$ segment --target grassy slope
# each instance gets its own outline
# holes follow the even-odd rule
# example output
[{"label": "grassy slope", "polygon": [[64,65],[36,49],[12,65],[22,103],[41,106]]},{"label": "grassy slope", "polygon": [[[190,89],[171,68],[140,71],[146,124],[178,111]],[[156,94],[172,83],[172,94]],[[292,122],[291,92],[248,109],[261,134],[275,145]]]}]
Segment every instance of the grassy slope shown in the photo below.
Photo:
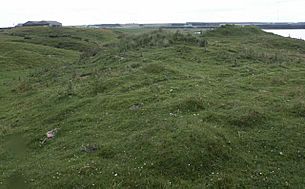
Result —
[{"label": "grassy slope", "polygon": [[[305,92],[304,88],[305,78],[305,42],[268,34],[254,28],[239,28],[225,27],[196,38],[208,39],[209,45],[207,51],[186,35],[187,41],[171,41],[175,33],[160,32],[150,33],[119,31],[81,30],[70,28],[56,30],[44,28],[17,29],[0,33],[0,60],[1,68],[0,145],[0,185],[5,186],[13,180],[26,181],[29,186],[36,188],[88,188],[92,187],[137,188],[153,187],[160,188],[182,187],[186,188],[203,187],[228,188],[243,187],[304,187],[304,161],[305,157],[304,144]],[[59,128],[56,138],[44,144],[39,144],[46,132],[55,128]],[[93,153],[83,152],[86,147],[98,147]],[[109,43],[120,43],[113,46]]]}]

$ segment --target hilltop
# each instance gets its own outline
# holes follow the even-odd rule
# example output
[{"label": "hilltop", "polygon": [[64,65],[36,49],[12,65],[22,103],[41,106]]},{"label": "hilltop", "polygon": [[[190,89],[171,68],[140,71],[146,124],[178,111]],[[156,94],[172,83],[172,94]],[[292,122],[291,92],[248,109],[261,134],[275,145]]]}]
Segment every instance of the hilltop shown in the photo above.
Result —
[{"label": "hilltop", "polygon": [[218,22],[188,22],[184,23],[161,23],[147,24],[143,23],[137,24],[136,23],[132,24],[103,24],[85,25],[81,27],[96,28],[107,28],[111,29],[118,28],[136,28],[140,29],[147,28],[157,28],[178,29],[192,29],[190,28],[201,29],[218,28],[227,25],[251,26],[253,26],[257,27],[261,29],[305,29],[305,23],[303,22],[292,23],[290,22],[274,22],[276,23],[270,22]]},{"label": "hilltop", "polygon": [[[255,27],[224,26],[214,30],[194,33],[194,30],[155,30],[119,29],[107,30],[95,29],[28,27],[0,31],[0,188],[7,186],[37,188],[248,188],[254,187],[263,188],[271,187],[278,188],[303,188],[305,171],[304,127],[305,115],[305,42],[300,40],[285,38],[265,32]],[[46,133],[52,130],[56,131],[55,137],[45,141]]]}]

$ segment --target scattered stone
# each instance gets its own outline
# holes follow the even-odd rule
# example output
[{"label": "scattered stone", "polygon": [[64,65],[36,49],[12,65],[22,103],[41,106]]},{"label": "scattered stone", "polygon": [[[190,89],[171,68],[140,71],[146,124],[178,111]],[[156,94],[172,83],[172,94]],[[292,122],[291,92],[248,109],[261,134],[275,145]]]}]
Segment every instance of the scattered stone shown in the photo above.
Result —
[{"label": "scattered stone", "polygon": [[98,146],[96,144],[92,145],[88,145],[90,144],[86,145],[84,147],[84,144],[81,148],[82,153],[83,152],[90,153],[96,152],[98,150]]},{"label": "scattered stone", "polygon": [[80,74],[80,77],[87,77],[92,75],[94,73],[84,73]]},{"label": "scattered stone", "polygon": [[178,114],[172,113],[170,113],[170,116],[176,117],[177,115]]},{"label": "scattered stone", "polygon": [[57,132],[57,129],[56,128],[52,130],[47,132],[46,134],[48,139],[50,139],[54,138]]},{"label": "scattered stone", "polygon": [[133,111],[136,111],[141,109],[144,105],[143,103],[137,103],[133,105],[129,108],[129,109]]},{"label": "scattered stone", "polygon": [[58,131],[58,129],[56,128],[52,130],[51,130],[46,133],[46,137],[41,141],[41,144],[43,144],[49,140],[53,139],[53,137],[54,139]]}]

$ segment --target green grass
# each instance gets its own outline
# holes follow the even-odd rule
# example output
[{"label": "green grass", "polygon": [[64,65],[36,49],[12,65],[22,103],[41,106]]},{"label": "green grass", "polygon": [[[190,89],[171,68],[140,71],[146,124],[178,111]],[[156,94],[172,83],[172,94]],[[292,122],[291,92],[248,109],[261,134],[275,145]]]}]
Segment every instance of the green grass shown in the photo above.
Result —
[{"label": "green grass", "polygon": [[[264,32],[256,28],[226,26],[213,31],[208,31],[202,35],[195,35],[192,30],[188,31],[94,30],[71,28],[21,28],[0,31],[0,188],[18,187],[41,188],[266,188],[305,188],[304,176],[305,172],[304,126],[305,116],[305,42],[281,37]],[[59,129],[55,138],[42,144],[46,132],[55,128]]]}]

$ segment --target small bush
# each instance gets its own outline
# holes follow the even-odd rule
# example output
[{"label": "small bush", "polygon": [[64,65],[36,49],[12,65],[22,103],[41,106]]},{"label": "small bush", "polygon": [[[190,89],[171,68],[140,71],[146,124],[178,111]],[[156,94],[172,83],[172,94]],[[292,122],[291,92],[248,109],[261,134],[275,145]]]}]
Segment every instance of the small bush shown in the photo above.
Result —
[{"label": "small bush", "polygon": [[98,156],[104,159],[110,159],[114,157],[115,157],[116,153],[113,148],[112,148],[109,146],[101,146],[99,150]]},{"label": "small bush", "polygon": [[291,112],[296,115],[299,116],[304,117],[305,119],[305,102],[299,102],[295,104],[294,104],[291,109]]},{"label": "small bush", "polygon": [[69,96],[74,95],[74,90],[72,81],[69,81],[69,82],[66,89],[66,94]]},{"label": "small bush", "polygon": [[72,39],[81,40],[83,39],[80,37],[75,36],[71,36]]},{"label": "small bush", "polygon": [[155,64],[150,64],[144,67],[143,70],[148,73],[156,73],[154,74],[160,73],[166,70],[164,66],[159,64],[153,63]]},{"label": "small bush", "polygon": [[292,59],[279,53],[271,52],[265,52],[267,51],[262,52],[251,48],[243,48],[242,50],[238,52],[237,57],[239,59],[245,59],[262,62],[267,63],[280,63],[291,62],[292,60]]},{"label": "small bush", "polygon": [[81,55],[80,59],[82,60],[87,58],[96,56],[101,50],[102,49],[96,48],[89,48],[85,50]]},{"label": "small bush", "polygon": [[176,107],[177,110],[178,108],[178,111],[187,112],[197,112],[206,109],[208,105],[207,104],[203,99],[204,98],[198,97],[190,97],[186,99],[184,99],[180,102],[178,104]]},{"label": "small bush", "polygon": [[57,38],[61,36],[54,34],[49,35],[50,38]]},{"label": "small bush", "polygon": [[71,97],[75,95],[76,94],[74,90],[73,83],[73,82],[71,79],[67,84],[63,89],[63,90],[58,91],[58,98],[61,99],[66,99],[67,97]]},{"label": "small bush", "polygon": [[24,93],[29,91],[33,89],[31,85],[28,81],[21,81],[16,88],[11,91],[13,92]]},{"label": "small bush", "polygon": [[33,38],[32,37],[26,36],[24,38],[25,40],[29,40]]},{"label": "small bush", "polygon": [[236,187],[234,183],[234,181],[230,176],[222,174],[218,174],[216,175],[217,174],[213,175],[213,179],[211,183],[210,183],[208,188],[212,188],[227,189],[234,188]]},{"label": "small bush", "polygon": [[199,39],[198,43],[199,47],[207,47],[208,45],[208,41],[201,38],[202,39]]},{"label": "small bush", "polygon": [[176,52],[181,55],[186,55],[192,52],[192,49],[191,48],[186,46],[180,46],[182,45],[176,47]]},{"label": "small bush", "polygon": [[133,63],[129,66],[134,69],[141,67],[141,64],[137,63]]},{"label": "small bush", "polygon": [[106,82],[99,79],[95,79],[92,85],[90,86],[92,86],[90,92],[91,94],[96,95],[100,93],[104,93],[109,87],[109,83],[108,85]]}]

